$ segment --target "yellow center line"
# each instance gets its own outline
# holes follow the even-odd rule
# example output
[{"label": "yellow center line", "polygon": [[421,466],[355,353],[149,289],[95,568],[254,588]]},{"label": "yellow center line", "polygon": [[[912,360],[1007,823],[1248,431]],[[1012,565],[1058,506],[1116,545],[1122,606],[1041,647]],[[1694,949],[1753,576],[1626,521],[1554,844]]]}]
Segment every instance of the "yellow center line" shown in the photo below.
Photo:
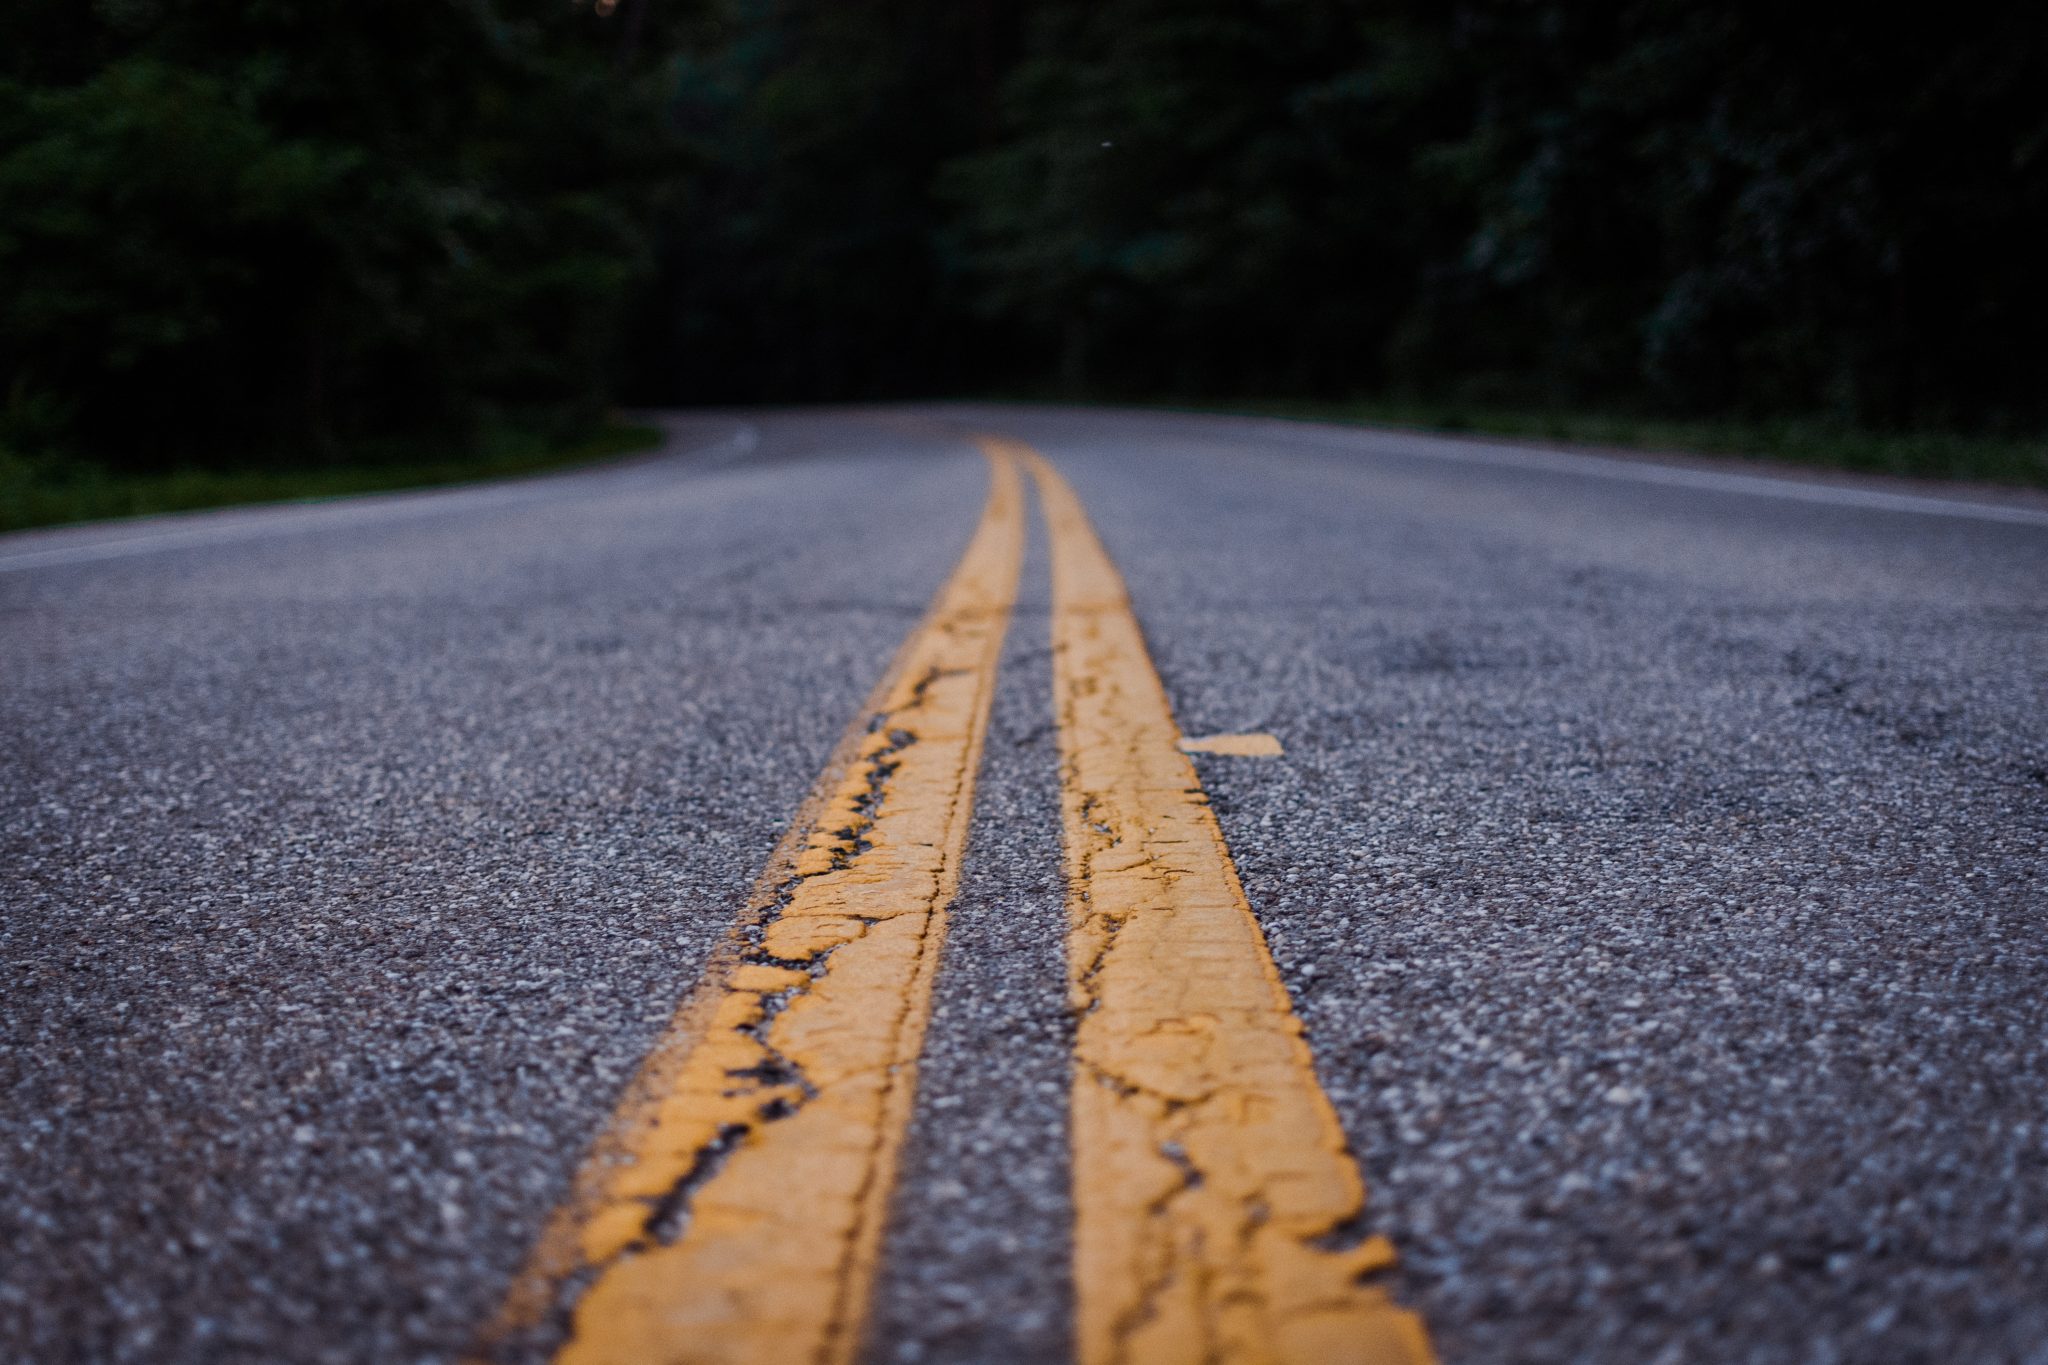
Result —
[{"label": "yellow center line", "polygon": [[841,1362],[860,1345],[944,929],[959,872],[1002,641],[1015,596],[1024,542],[1024,489],[1015,459],[990,451],[991,493],[972,543],[821,778],[805,813],[757,886],[755,907],[646,1065],[487,1336],[487,1352],[519,1338],[571,1297],[570,1336],[554,1358],[563,1365],[679,1365],[683,1362]]},{"label": "yellow center line", "polygon": [[1077,1344],[1081,1365],[1187,1365],[1191,1362],[1418,1363],[1433,1359],[1422,1323],[1370,1279],[1394,1260],[1389,1244],[1354,1232],[1365,1201],[1362,1182],[1196,773],[1177,745],[1181,737],[1119,576],[1065,479],[1028,447],[984,437],[984,448],[1026,460],[1039,488],[1052,543],[1054,665],[1070,918],[1070,1003],[1078,1018],[1072,1116]]}]

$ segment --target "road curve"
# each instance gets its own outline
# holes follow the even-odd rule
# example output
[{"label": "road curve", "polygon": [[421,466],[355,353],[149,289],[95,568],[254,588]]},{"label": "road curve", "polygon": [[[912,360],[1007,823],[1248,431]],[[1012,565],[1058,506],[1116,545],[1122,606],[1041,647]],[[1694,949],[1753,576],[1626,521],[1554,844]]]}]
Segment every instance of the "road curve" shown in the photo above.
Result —
[{"label": "road curve", "polygon": [[[1129,939],[1154,893],[1100,891],[1136,847],[1166,891],[1251,917],[1236,953],[1301,1046],[1300,1111],[1341,1157],[1286,1253],[1355,1256],[1415,1351],[1453,1362],[2048,1360],[2048,511],[2036,500],[1313,424],[1089,409],[950,406],[677,415],[657,456],[517,483],[0,536],[0,1357],[35,1362],[567,1359],[577,1281],[511,1339],[490,1330],[606,1142],[700,993],[732,980],[774,851],[811,846],[829,871],[865,854],[870,802],[845,767],[878,705],[876,792],[914,733],[924,692],[877,690],[937,612],[990,497],[990,448],[1043,455],[1085,509],[1143,634],[1118,663],[1080,668],[1086,634],[1054,596],[1045,526],[1033,519],[999,660],[966,711],[965,850],[931,873],[937,977],[891,989],[927,1015],[889,1162],[846,1187],[886,1215],[833,1340],[870,1361],[1290,1359],[1174,1287],[1175,1251],[1131,1270],[1139,1315],[1107,1298],[1123,1270],[1075,1278],[1076,1229],[1124,1227],[1087,1084],[1111,1023],[1087,990],[1147,991],[1217,940]],[[1147,1111],[1167,1188],[1139,1209],[1217,1205],[1232,1144],[1181,1119],[1211,1086]],[[1168,1091],[1234,1046],[1228,1011],[1188,1009],[1115,1044]],[[1221,834],[1208,902],[1180,855],[1123,836],[1191,799]],[[1195,784],[1135,778],[1116,807],[1119,737],[1180,729]],[[678,1246],[742,1137],[730,1137],[647,1222]],[[780,949],[749,965],[779,1011],[827,966]],[[1119,668],[1172,710],[1127,721],[1084,697]],[[1183,1248],[1205,1275],[1253,1274],[1203,1241],[1201,1212]],[[1075,963],[1108,933],[1124,965],[1079,982]],[[1246,1175],[1247,1247],[1279,1207]],[[1146,1051],[1161,1027],[1206,1040],[1197,1053]],[[796,1108],[814,1079],[752,1077]],[[857,819],[810,822],[842,787]]]}]

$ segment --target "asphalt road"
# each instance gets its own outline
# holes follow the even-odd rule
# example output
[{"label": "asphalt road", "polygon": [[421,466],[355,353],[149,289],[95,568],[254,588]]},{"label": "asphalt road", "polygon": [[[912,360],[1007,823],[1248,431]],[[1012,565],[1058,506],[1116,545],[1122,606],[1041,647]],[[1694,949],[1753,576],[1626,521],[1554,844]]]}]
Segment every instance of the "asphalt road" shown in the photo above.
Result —
[{"label": "asphalt road", "polygon": [[[470,1349],[636,1069],[691,989],[849,722],[967,544],[988,483],[971,431],[1028,440],[1071,480],[1120,570],[1183,731],[1274,733],[1285,755],[1195,761],[1369,1190],[1368,1221],[1401,1255],[1387,1283],[1450,1361],[2048,1361],[2048,510],[2041,502],[1289,423],[1077,410],[938,408],[682,416],[659,457],[509,485],[0,537],[0,1357],[23,1362],[442,1361]],[[1036,530],[1008,640],[870,1319],[877,1361],[1064,1361],[1073,1331],[1064,888],[1043,533]]]}]

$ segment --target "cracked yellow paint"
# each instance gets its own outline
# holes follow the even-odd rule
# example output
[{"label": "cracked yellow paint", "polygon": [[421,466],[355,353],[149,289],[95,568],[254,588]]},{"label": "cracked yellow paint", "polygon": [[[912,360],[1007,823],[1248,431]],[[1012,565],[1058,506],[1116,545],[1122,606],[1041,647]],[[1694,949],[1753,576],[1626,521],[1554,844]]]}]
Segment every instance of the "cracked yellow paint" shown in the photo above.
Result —
[{"label": "cracked yellow paint", "polygon": [[1386,1240],[1354,1233],[1365,1191],[1219,829],[1188,757],[1119,576],[1065,480],[1033,451],[988,439],[988,449],[1020,455],[1034,472],[1052,539],[1055,700],[1059,725],[1070,920],[1070,1003],[1078,1018],[1072,1117],[1078,1357],[1082,1365],[1190,1365],[1194,1362],[1413,1365],[1433,1359],[1422,1323],[1369,1278],[1394,1260]]},{"label": "cracked yellow paint", "polygon": [[1177,746],[1183,753],[1201,753],[1232,756],[1265,757],[1279,757],[1285,752],[1277,737],[1269,733],[1221,734],[1198,737],[1182,737]]},{"label": "cracked yellow paint", "polygon": [[1003,635],[1014,600],[1024,540],[1023,486],[1014,458],[991,452],[991,494],[972,543],[813,793],[801,841],[787,840],[757,889],[756,908],[676,1022],[677,1042],[656,1053],[587,1168],[580,1195],[559,1213],[491,1339],[512,1342],[584,1281],[556,1360],[564,1365],[680,1365],[699,1362],[841,1362],[858,1350],[948,908],[955,891]]}]

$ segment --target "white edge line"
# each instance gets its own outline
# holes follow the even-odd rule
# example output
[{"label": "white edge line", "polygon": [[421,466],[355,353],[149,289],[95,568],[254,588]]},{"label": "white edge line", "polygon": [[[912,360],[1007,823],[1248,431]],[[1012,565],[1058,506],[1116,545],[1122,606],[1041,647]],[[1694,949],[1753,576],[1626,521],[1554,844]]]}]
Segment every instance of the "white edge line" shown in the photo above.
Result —
[{"label": "white edge line", "polygon": [[[248,513],[248,518],[226,526],[212,522],[75,545],[64,545],[0,556],[0,573],[85,563],[194,546],[230,543],[296,530],[368,519],[395,519],[539,500],[555,491],[529,480],[509,485],[419,489],[341,497],[314,504],[252,505],[211,511]],[[743,424],[731,435],[693,450],[700,452],[732,445],[736,455],[745,455],[758,445],[759,431],[753,424]]]},{"label": "white edge line", "polygon": [[1696,469],[1631,460],[1627,458],[1525,448],[1387,429],[1355,428],[1277,421],[1261,425],[1268,433],[1301,442],[1344,445],[1369,454],[1379,452],[1509,468],[1526,468],[1601,478],[1884,511],[2048,527],[2048,510],[1991,504],[1797,481],[1793,479]]}]

